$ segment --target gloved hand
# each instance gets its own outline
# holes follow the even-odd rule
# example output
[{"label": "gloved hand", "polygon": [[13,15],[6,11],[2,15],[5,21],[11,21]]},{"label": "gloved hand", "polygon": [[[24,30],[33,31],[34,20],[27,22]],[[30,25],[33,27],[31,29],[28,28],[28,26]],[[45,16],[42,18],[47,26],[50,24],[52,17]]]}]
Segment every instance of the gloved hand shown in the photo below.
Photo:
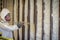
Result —
[{"label": "gloved hand", "polygon": [[21,23],[21,22],[17,24],[17,27],[20,28],[25,24],[23,23]]}]

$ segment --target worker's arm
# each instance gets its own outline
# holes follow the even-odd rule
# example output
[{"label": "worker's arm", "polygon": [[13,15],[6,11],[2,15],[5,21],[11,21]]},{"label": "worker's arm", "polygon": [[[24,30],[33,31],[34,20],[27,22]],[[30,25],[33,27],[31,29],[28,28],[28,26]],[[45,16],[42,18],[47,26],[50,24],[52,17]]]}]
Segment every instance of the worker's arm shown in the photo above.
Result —
[{"label": "worker's arm", "polygon": [[0,28],[7,31],[11,31],[10,30],[7,26],[6,28],[6,24],[5,26],[4,24],[0,22]]},{"label": "worker's arm", "polygon": [[0,28],[1,28],[7,31],[13,31],[19,29],[22,25],[23,24],[19,24],[19,23],[15,25],[11,26],[5,25],[4,24],[0,22]]}]

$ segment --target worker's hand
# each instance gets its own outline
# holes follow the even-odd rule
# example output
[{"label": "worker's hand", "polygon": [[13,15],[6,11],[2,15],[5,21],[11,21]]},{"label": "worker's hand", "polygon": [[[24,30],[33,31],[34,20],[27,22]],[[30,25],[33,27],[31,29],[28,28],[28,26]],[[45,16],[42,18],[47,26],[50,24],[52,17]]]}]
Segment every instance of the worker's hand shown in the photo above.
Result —
[{"label": "worker's hand", "polygon": [[21,23],[21,22],[17,24],[17,27],[20,28],[25,24],[23,23]]}]

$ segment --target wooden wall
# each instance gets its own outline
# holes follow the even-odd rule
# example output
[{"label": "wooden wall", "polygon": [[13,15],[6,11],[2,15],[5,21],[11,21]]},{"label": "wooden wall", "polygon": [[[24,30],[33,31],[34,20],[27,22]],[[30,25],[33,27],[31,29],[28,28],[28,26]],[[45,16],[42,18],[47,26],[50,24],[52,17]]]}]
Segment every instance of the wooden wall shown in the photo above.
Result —
[{"label": "wooden wall", "polygon": [[[0,12],[1,12],[1,10],[2,10],[3,6],[2,4],[3,4],[3,1],[2,0],[0,0]],[[0,21],[1,21],[1,18],[0,18]],[[0,17],[2,17],[0,16]]]},{"label": "wooden wall", "polygon": [[[59,39],[58,36],[59,31],[58,33],[59,29],[59,0],[6,0],[8,1],[4,0],[8,3],[6,3],[7,7],[5,8],[8,8],[10,10],[11,14],[11,19],[10,23],[9,21],[10,25],[18,23],[23,21],[24,22],[25,22],[24,26],[21,26],[23,27],[18,30],[15,30],[13,33],[13,39],[16,40],[58,40]],[[28,23],[30,24],[27,24]]]}]

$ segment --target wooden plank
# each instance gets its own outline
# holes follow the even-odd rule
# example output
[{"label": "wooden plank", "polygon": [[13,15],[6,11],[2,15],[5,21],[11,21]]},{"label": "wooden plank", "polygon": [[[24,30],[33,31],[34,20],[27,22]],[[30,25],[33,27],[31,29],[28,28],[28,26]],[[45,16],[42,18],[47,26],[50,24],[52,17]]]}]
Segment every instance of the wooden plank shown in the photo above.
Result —
[{"label": "wooden plank", "polygon": [[52,8],[53,12],[52,16],[53,18],[53,31],[52,36],[52,40],[58,40],[59,36],[58,38],[59,26],[59,0],[54,0],[52,1],[53,5],[52,3],[53,10]]},{"label": "wooden plank", "polygon": [[[14,0],[14,24],[17,24],[18,22],[18,0]],[[19,30],[16,30],[13,32],[14,40],[18,40],[18,34],[19,36],[18,31]]]},{"label": "wooden plank", "polygon": [[44,16],[44,40],[50,40],[50,0],[44,0],[45,5]]},{"label": "wooden plank", "polygon": [[44,1],[45,0],[42,0],[42,40],[44,40],[44,11],[45,7],[43,6],[45,6]]},{"label": "wooden plank", "polygon": [[53,30],[52,32],[53,28],[53,22],[52,11],[53,13],[52,6],[52,1],[54,0],[50,0],[50,40],[52,40],[52,36]]},{"label": "wooden plank", "polygon": [[37,29],[36,40],[42,40],[42,0],[37,0]]},{"label": "wooden plank", "polygon": [[[0,13],[2,9],[1,8],[1,4],[2,0],[0,0]],[[1,20],[1,12],[0,14],[0,22]]]},{"label": "wooden plank", "polygon": [[2,0],[0,0],[0,13],[2,10]]},{"label": "wooden plank", "polygon": [[[24,13],[25,7],[25,0],[22,0],[23,6],[22,16],[22,20],[24,23],[25,19],[24,21],[25,17],[24,19],[25,15],[25,11]],[[25,36],[25,25],[23,25],[22,28],[22,40],[24,40]]]},{"label": "wooden plank", "polygon": [[3,0],[3,7],[6,8],[7,6],[7,0]]},{"label": "wooden plank", "polygon": [[[19,5],[20,3],[19,13],[20,17],[19,15],[19,22],[22,22],[22,18],[23,6],[22,0],[20,0],[20,1]],[[19,34],[20,40],[22,40],[22,28],[19,29]]]},{"label": "wooden plank", "polygon": [[[23,22],[27,23],[27,19],[28,13],[28,0],[25,0],[25,12],[24,10],[25,14],[25,21]],[[25,40],[29,39],[28,38],[28,34],[27,36],[28,32],[28,26],[29,25],[25,24]]]},{"label": "wooden plank", "polygon": [[34,0],[34,25],[35,31],[34,36],[34,40],[36,40],[36,36],[37,28],[37,4],[36,6],[37,0]]},{"label": "wooden plank", "polygon": [[14,3],[14,24],[18,23],[18,0],[15,0]]},{"label": "wooden plank", "polygon": [[28,0],[28,13],[27,20],[29,24],[28,25],[28,35],[27,33],[28,37],[28,40],[30,40],[30,0]]},{"label": "wooden plank", "polygon": [[15,24],[14,23],[13,18],[14,20],[13,16],[14,18],[13,7],[13,0],[7,0],[7,5],[6,9],[7,7],[10,12],[10,15],[11,19],[9,23],[11,25]]},{"label": "wooden plank", "polygon": [[[0,14],[0,22],[1,20],[1,12]],[[0,6],[0,13],[1,11],[1,4]],[[0,5],[2,1],[3,0],[0,0]]]},{"label": "wooden plank", "polygon": [[35,36],[33,35],[35,35],[35,31],[34,20],[34,0],[30,0],[30,40],[35,40]]},{"label": "wooden plank", "polygon": [[2,10],[3,8],[3,0],[2,2]]},{"label": "wooden plank", "polygon": [[[60,23],[60,0],[59,1],[59,25]],[[60,30],[59,32],[59,40],[60,40]],[[60,24],[59,26],[59,31],[60,29]]]}]

